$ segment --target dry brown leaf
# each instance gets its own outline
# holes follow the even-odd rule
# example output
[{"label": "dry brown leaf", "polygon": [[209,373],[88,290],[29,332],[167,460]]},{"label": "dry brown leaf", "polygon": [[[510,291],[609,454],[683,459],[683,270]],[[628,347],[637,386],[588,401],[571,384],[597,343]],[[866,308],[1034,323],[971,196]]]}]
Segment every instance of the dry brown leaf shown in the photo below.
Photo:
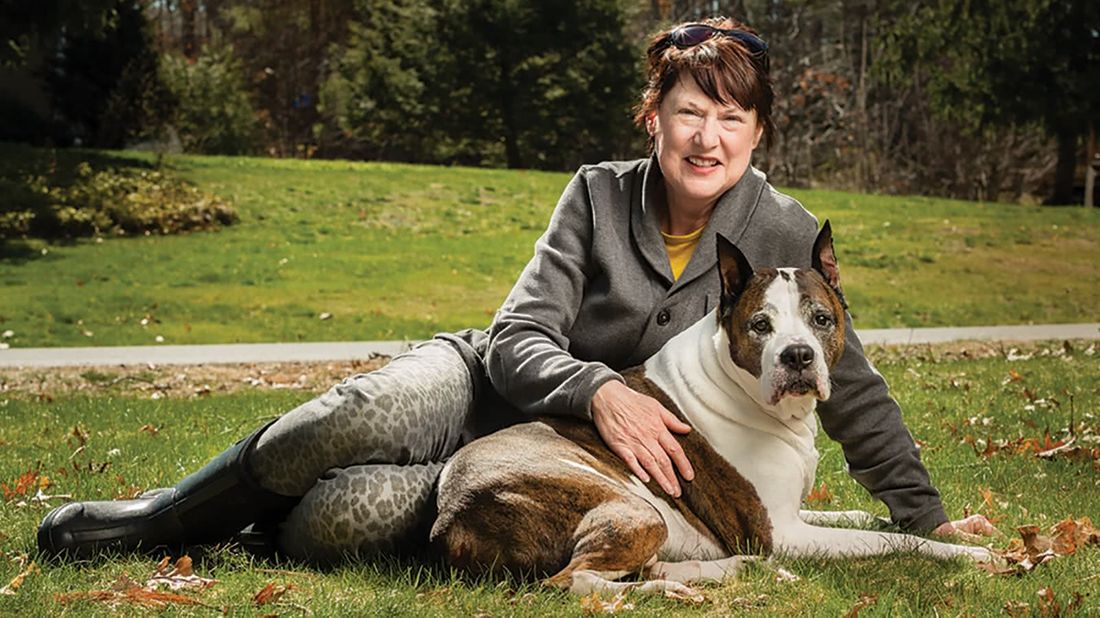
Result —
[{"label": "dry brown leaf", "polygon": [[216,580],[199,577],[192,572],[192,559],[186,555],[179,558],[173,565],[168,557],[163,558],[158,565],[155,572],[145,583],[145,588],[153,590],[160,586],[166,586],[172,590],[177,590],[195,588],[200,590],[208,588],[215,584]]},{"label": "dry brown leaf", "polygon": [[4,500],[7,501],[20,496],[34,495],[32,490],[39,488],[39,471],[36,469],[29,469],[13,481],[11,485],[7,483],[0,483],[0,489],[3,493]]},{"label": "dry brown leaf", "polygon": [[1074,614],[1082,608],[1083,596],[1078,591],[1071,594],[1071,600],[1063,607],[1062,603],[1057,600],[1057,596],[1051,587],[1047,587],[1040,589],[1037,593],[1040,599],[1039,606],[1039,616],[1046,617],[1054,617],[1069,616]]},{"label": "dry brown leaf", "polygon": [[618,594],[609,601],[603,601],[597,592],[580,598],[580,606],[587,614],[613,614],[634,609],[634,604],[630,603],[625,600],[626,595],[625,591]]},{"label": "dry brown leaf", "polygon": [[[20,571],[7,585],[0,589],[0,595],[10,596],[15,595],[23,584],[26,577],[33,573],[40,572],[39,568],[35,562],[31,562],[27,566]],[[26,557],[21,555],[21,562],[26,562]]]},{"label": "dry brown leaf", "polygon": [[845,618],[857,618],[860,611],[877,603],[877,596],[872,595],[862,594],[856,603],[849,612],[845,614]]},{"label": "dry brown leaf", "polygon": [[1040,534],[1040,528],[1035,525],[1026,525],[1018,527],[1018,531],[1021,537],[1024,548],[1029,556],[1033,557],[1048,551],[1052,548],[1052,540],[1047,536]]},{"label": "dry brown leaf", "polygon": [[275,603],[285,594],[290,590],[294,588],[293,584],[283,585],[277,585],[273,582],[271,582],[253,596],[252,603],[258,607],[270,603]]},{"label": "dry brown leaf", "polygon": [[62,605],[75,601],[91,601],[105,603],[111,606],[115,606],[124,603],[129,603],[152,608],[163,608],[173,604],[188,605],[194,605],[217,609],[194,598],[176,593],[144,588],[124,573],[114,582],[108,590],[99,590],[75,592],[55,595],[55,600]]},{"label": "dry brown leaf", "polygon": [[1041,533],[1041,529],[1035,525],[1025,525],[1017,528],[1021,538],[1012,540],[1006,549],[994,552],[1003,559],[1006,564],[981,563],[977,567],[995,575],[1017,575],[1030,572],[1040,565],[1059,556],[1069,556],[1074,554],[1082,547],[1089,544],[1100,544],[1100,531],[1093,527],[1091,520],[1087,516],[1079,519],[1067,518],[1051,526],[1049,536]]},{"label": "dry brown leaf", "polygon": [[833,501],[834,495],[828,487],[825,481],[822,481],[819,487],[811,490],[804,501],[809,506],[824,504],[829,504]]}]

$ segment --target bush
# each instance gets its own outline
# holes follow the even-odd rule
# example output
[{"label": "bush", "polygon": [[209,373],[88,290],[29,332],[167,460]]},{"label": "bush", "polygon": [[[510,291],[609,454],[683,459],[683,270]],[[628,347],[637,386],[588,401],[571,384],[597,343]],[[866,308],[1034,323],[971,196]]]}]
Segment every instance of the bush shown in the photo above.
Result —
[{"label": "bush", "polygon": [[179,55],[169,54],[162,58],[162,78],[178,104],[174,116],[174,123],[186,152],[236,155],[253,153],[257,150],[258,136],[258,123],[252,103],[248,95],[239,65],[228,48],[216,49],[206,48],[194,63]]},{"label": "bush", "polygon": [[50,186],[43,176],[29,176],[22,183],[0,178],[0,190],[9,197],[0,208],[0,238],[31,236],[50,238],[69,238],[106,235],[151,234],[171,234],[194,230],[208,230],[236,222],[238,217],[235,211],[217,196],[202,192],[178,178],[157,170],[110,169],[96,172],[86,163],[80,163],[74,183],[66,187]]}]

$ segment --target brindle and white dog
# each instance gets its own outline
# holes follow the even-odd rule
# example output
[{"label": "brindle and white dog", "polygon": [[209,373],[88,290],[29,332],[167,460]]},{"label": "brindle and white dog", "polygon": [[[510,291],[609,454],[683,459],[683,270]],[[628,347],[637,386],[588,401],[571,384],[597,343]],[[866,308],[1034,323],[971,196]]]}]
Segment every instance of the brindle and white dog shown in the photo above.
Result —
[{"label": "brindle and white dog", "polygon": [[[845,315],[830,227],[826,221],[813,247],[812,269],[764,269],[754,273],[743,253],[724,238],[718,237],[722,296],[719,308],[670,341],[644,364],[622,374],[630,387],[652,396],[695,428],[679,440],[697,473],[693,482],[682,482],[682,496],[673,499],[652,483],[644,484],[605,446],[591,423],[557,417],[515,426],[470,443],[451,459],[440,476],[437,519],[431,537],[452,565],[476,571],[505,570],[548,577],[547,584],[581,593],[634,586],[643,591],[675,590],[690,592],[682,583],[727,578],[759,554],[861,556],[908,550],[941,558],[963,556],[987,561],[991,554],[984,548],[948,544],[903,534],[825,527],[816,524],[874,521],[870,514],[855,512],[832,513],[800,511],[800,503],[812,488],[817,462],[815,404],[830,397],[829,369],[844,351]],[[647,581],[641,584],[612,581],[637,572]]]}]

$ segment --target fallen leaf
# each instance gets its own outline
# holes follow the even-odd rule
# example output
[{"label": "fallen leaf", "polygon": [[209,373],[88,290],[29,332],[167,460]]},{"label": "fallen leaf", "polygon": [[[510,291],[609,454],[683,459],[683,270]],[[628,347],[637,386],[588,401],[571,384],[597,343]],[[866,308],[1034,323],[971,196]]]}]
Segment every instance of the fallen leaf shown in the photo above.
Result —
[{"label": "fallen leaf", "polygon": [[1056,595],[1052,588],[1048,586],[1039,590],[1037,594],[1040,598],[1039,607],[1039,616],[1046,617],[1054,617],[1071,616],[1078,612],[1081,608],[1083,600],[1083,595],[1078,592],[1072,592],[1071,599],[1065,607],[1057,600]]},{"label": "fallen leaf", "polygon": [[[31,562],[26,566],[6,585],[0,589],[0,595],[10,596],[16,594],[24,582],[27,576],[33,573],[40,572],[39,568],[35,562]],[[21,556],[20,561],[25,563],[27,556]]]},{"label": "fallen leaf", "polygon": [[1091,520],[1087,516],[1079,519],[1067,518],[1053,525],[1049,535],[1042,534],[1039,526],[1031,525],[1017,527],[1020,538],[1011,541],[1005,550],[993,550],[1006,564],[979,563],[979,568],[995,575],[1017,575],[1030,572],[1040,565],[1059,556],[1069,556],[1075,554],[1081,547],[1091,544],[1100,544],[1100,531],[1093,527]]},{"label": "fallen leaf", "polygon": [[145,583],[145,587],[151,590],[161,586],[166,586],[172,590],[177,590],[193,588],[205,589],[214,585],[216,580],[199,577],[192,572],[192,559],[185,554],[172,565],[169,557],[163,558],[154,573]]},{"label": "fallen leaf", "polygon": [[849,612],[845,614],[845,618],[857,618],[860,611],[877,603],[877,596],[872,595],[862,594],[856,603]]},{"label": "fallen leaf", "polygon": [[821,504],[829,504],[833,501],[834,495],[828,487],[825,481],[822,481],[819,487],[811,490],[804,500],[805,504],[809,506]]},{"label": "fallen leaf", "polygon": [[288,585],[277,585],[273,582],[271,582],[253,596],[252,603],[258,607],[270,603],[275,603],[286,593],[295,587],[292,584]]},{"label": "fallen leaf", "polygon": [[4,500],[7,501],[19,496],[25,496],[29,494],[32,488],[37,488],[39,483],[39,471],[36,469],[29,469],[20,475],[10,486],[6,483],[0,483],[0,489],[3,493]]},{"label": "fallen leaf", "polygon": [[198,577],[193,574],[190,556],[183,556],[173,564],[167,556],[159,562],[153,576],[142,586],[124,573],[117,578],[107,590],[82,591],[55,595],[57,602],[64,604],[76,601],[92,601],[105,603],[112,606],[124,603],[129,603],[152,608],[163,608],[173,604],[202,606],[212,609],[219,609],[192,597],[173,592],[158,590],[159,586],[166,585],[173,590],[192,588],[203,590],[215,584],[215,580]]}]

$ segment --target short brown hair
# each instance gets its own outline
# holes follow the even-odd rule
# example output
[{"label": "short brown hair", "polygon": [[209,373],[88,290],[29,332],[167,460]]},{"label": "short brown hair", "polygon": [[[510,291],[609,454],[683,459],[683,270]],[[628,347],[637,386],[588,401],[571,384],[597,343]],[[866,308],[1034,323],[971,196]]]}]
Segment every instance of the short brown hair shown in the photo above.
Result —
[{"label": "short brown hair", "polygon": [[[690,75],[706,95],[720,104],[728,104],[730,98],[746,111],[756,111],[758,121],[763,128],[765,141],[770,143],[773,130],[771,112],[774,95],[769,75],[766,57],[754,57],[741,41],[725,36],[715,36],[700,44],[684,49],[666,43],[671,32],[684,25],[699,23],[722,29],[736,29],[755,34],[754,30],[739,21],[724,17],[715,17],[697,22],[687,22],[662,31],[653,36],[647,50],[647,82],[636,109],[635,124],[644,128],[648,117],[655,113],[664,97],[684,74]],[[647,146],[652,151],[654,144],[651,135]]]}]

